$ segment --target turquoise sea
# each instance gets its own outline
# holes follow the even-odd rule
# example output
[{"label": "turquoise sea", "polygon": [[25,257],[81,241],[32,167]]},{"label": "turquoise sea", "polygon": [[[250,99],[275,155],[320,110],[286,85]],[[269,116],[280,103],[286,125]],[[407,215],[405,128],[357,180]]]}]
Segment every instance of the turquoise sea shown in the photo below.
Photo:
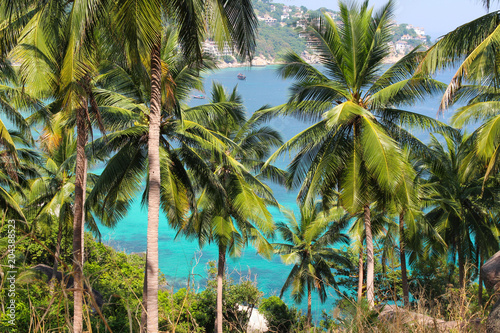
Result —
[{"label": "turquoise sea", "polygon": [[[229,90],[238,84],[238,91],[243,97],[248,114],[267,104],[274,106],[285,103],[288,97],[288,89],[292,81],[278,78],[273,65],[268,67],[236,68],[225,69],[206,75],[205,82],[205,91],[208,98],[204,100],[193,99],[188,103],[192,106],[206,103],[209,98],[212,81],[220,82]],[[188,274],[195,274],[197,283],[200,289],[204,289],[205,281],[199,276],[206,276],[207,261],[217,259],[217,246],[207,246],[200,250],[198,243],[189,241],[181,237],[175,238],[176,232],[170,228],[166,216],[160,216],[159,252],[160,268],[170,286],[176,289],[186,286]],[[250,275],[252,280],[256,280],[259,289],[265,293],[264,297],[278,294],[292,266],[282,264],[279,257],[275,256],[269,261],[257,255],[255,250],[249,246],[240,257],[228,259],[228,270],[234,279]],[[135,252],[144,252],[146,248],[147,210],[140,205],[140,199],[137,199],[128,215],[113,229],[102,227],[101,230],[103,242],[128,253]],[[271,125],[282,133],[286,141],[309,125],[291,118],[272,120]],[[289,192],[278,186],[271,186],[280,204],[294,210],[297,215],[296,192]],[[436,96],[409,109],[436,118],[440,97]],[[332,304],[338,296],[332,288],[326,303],[321,304],[317,296],[313,296],[313,313],[317,320],[322,309],[331,310]],[[451,71],[435,76],[439,80],[448,83],[453,75]],[[282,216],[275,208],[272,212],[276,221],[283,221]],[[285,167],[288,161],[288,157],[280,159],[276,164],[281,167]],[[244,73],[247,78],[243,81],[237,79],[237,73]],[[425,142],[427,135],[423,133],[414,133]],[[449,110],[440,120],[444,121],[452,114]],[[284,295],[287,303],[292,304],[289,295]],[[306,301],[297,306],[302,309],[306,308]],[[193,92],[194,96],[200,92]]]}]

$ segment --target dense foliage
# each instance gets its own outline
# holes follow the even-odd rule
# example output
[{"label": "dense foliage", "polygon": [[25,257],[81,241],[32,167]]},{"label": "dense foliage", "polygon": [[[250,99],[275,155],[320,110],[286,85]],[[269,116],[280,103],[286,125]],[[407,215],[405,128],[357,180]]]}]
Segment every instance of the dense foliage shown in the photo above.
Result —
[{"label": "dense foliage", "polygon": [[[76,1],[5,1],[0,3],[0,231],[1,332],[108,331],[246,332],[253,309],[259,308],[271,330],[285,332],[337,329],[352,331],[391,330],[379,316],[378,304],[397,304],[462,324],[486,310],[481,265],[500,248],[500,177],[500,133],[498,47],[500,12],[490,13],[450,32],[424,53],[416,49],[388,68],[383,65],[394,34],[415,34],[405,27],[392,31],[393,1],[375,13],[367,3],[339,3],[339,17],[323,16],[316,27],[311,27],[322,66],[311,66],[301,56],[304,47],[290,28],[263,26],[256,36],[257,20],[250,0],[219,1],[220,6],[184,6],[184,2],[163,2],[157,14],[149,1],[94,2],[87,7]],[[286,51],[277,74],[293,81],[287,104],[261,107],[249,118],[236,88],[230,91],[215,83],[206,104],[190,108],[185,103],[192,89],[202,89],[202,71],[214,68],[211,58],[204,56],[200,46],[207,33],[222,46],[234,49],[242,57]],[[184,287],[175,291],[158,269],[158,214],[165,214],[172,228],[202,245],[215,242],[220,252],[217,263],[211,262],[203,279],[189,275]],[[226,256],[237,256],[251,243],[262,256],[280,255],[283,262],[291,266],[279,296],[289,292],[297,304],[307,297],[306,316],[274,296],[265,299],[252,278],[226,275]],[[148,252],[128,255],[94,240],[99,237],[99,221],[113,228],[126,215],[137,195],[148,208]],[[459,101],[465,104],[452,116],[450,125],[404,109],[432,94],[443,94],[440,111]],[[268,184],[269,180],[298,191],[300,217],[282,210],[288,221],[276,221],[267,207],[280,207]],[[314,123],[285,143],[266,122],[276,116],[291,116]],[[340,296],[316,327],[310,310],[313,292],[325,303],[333,290]],[[430,75],[439,69],[459,65],[449,85],[437,81]],[[285,153],[294,154],[286,171],[272,166],[273,160]],[[422,142],[410,133],[415,128],[428,132],[429,142]],[[103,163],[100,176],[87,172],[94,163]],[[256,3],[258,10],[271,10],[270,2]],[[397,332],[409,329],[405,324],[392,329]],[[473,125],[470,135],[460,128]],[[283,6],[276,6],[275,15],[283,11]]]},{"label": "dense foliage", "polygon": [[259,31],[257,38],[257,44],[256,53],[260,55],[261,54],[267,57],[274,58],[284,54],[288,49],[299,54],[303,52],[306,48],[306,44],[305,39],[298,37],[298,33],[290,27],[288,27],[261,25]]}]

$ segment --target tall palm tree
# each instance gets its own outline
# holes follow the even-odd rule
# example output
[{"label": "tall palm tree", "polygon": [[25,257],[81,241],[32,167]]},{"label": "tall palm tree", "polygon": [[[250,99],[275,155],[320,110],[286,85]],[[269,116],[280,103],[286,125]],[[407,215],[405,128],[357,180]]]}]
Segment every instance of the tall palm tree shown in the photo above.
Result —
[{"label": "tall palm tree", "polygon": [[427,94],[436,92],[443,88],[441,84],[424,75],[413,76],[421,54],[415,50],[382,73],[383,60],[389,53],[393,12],[393,2],[389,2],[375,15],[366,0],[361,5],[340,3],[340,18],[343,24],[339,24],[326,14],[318,27],[311,28],[319,42],[318,50],[324,69],[324,73],[306,62],[294,53],[288,53],[278,71],[282,77],[297,79],[291,89],[291,97],[286,105],[268,111],[281,115],[289,115],[318,122],[289,140],[271,157],[270,161],[286,151],[294,150],[299,151],[290,164],[290,187],[300,186],[298,201],[309,203],[318,195],[329,196],[335,188],[340,190],[340,204],[352,214],[362,211],[364,215],[367,253],[367,297],[372,306],[374,294],[374,263],[370,213],[370,205],[376,201],[384,200],[391,195],[403,176],[402,169],[406,162],[399,146],[400,143],[409,143],[417,149],[423,149],[424,145],[407,132],[407,128],[414,127],[437,129],[446,126],[431,118],[398,108],[421,99]]},{"label": "tall palm tree", "polygon": [[[199,154],[204,157],[205,162],[212,172],[208,183],[204,186],[195,180],[199,184],[198,213],[191,216],[190,223],[182,232],[189,237],[196,237],[202,247],[205,243],[216,243],[219,248],[217,283],[217,308],[216,329],[219,333],[223,332],[222,292],[226,258],[227,253],[232,256],[239,256],[242,250],[250,241],[260,254],[270,259],[272,248],[266,239],[273,235],[274,223],[266,205],[277,205],[270,188],[258,179],[264,177],[279,181],[284,179],[283,173],[271,166],[262,173],[255,175],[262,167],[263,161],[270,153],[272,148],[282,144],[281,136],[271,128],[261,125],[262,120],[258,111],[247,121],[241,99],[235,88],[229,95],[220,84],[213,84],[211,104],[226,103],[230,106],[225,114],[203,122],[206,127],[230,142],[222,153],[199,150]],[[186,112],[186,119],[190,119],[190,114]]]},{"label": "tall palm tree", "polygon": [[[67,117],[74,117],[77,130],[77,144],[75,174],[75,217],[73,222],[74,288],[74,309],[73,330],[78,333],[83,331],[83,244],[85,213],[85,198],[87,175],[87,159],[85,148],[91,126],[88,120],[95,114],[99,118],[91,87],[93,77],[95,76],[97,59],[96,50],[92,45],[96,45],[95,26],[103,11],[95,9],[102,3],[98,1],[90,4],[84,1],[69,2],[61,1],[24,1],[31,16],[24,23],[17,38],[18,45],[12,52],[14,58],[21,63],[20,73],[27,90],[37,98],[53,101],[39,111],[39,117],[47,119],[48,114],[63,111]],[[31,10],[37,11],[31,14]]]},{"label": "tall palm tree", "polygon": [[298,221],[292,211],[285,210],[284,214],[289,223],[277,222],[277,230],[280,234],[283,242],[273,244],[276,253],[281,255],[282,261],[286,264],[294,265],[281,290],[280,297],[292,286],[291,296],[296,303],[300,303],[307,289],[307,330],[311,328],[312,316],[311,310],[312,302],[312,291],[316,290],[322,303],[326,301],[327,293],[326,288],[336,284],[331,268],[331,262],[350,266],[349,260],[333,247],[342,244],[349,245],[349,237],[342,232],[349,224],[350,216],[341,209],[336,207],[326,211],[320,203],[313,206],[300,206],[300,220]]},{"label": "tall palm tree", "polygon": [[148,332],[156,332],[158,328],[158,307],[157,303],[158,283],[158,235],[159,203],[161,190],[159,149],[162,95],[160,88],[162,70],[160,58],[162,27],[165,20],[171,22],[178,27],[180,44],[186,57],[193,57],[195,61],[200,62],[203,54],[201,44],[206,37],[205,32],[209,30],[221,49],[226,43],[244,57],[251,57],[255,47],[255,39],[257,20],[250,0],[243,0],[181,1],[177,0],[171,1],[121,0],[116,2],[116,14],[114,18],[119,30],[124,32],[125,42],[130,58],[134,64],[140,63],[141,55],[150,54],[150,80],[151,78],[148,149],[149,168],[148,221],[148,238],[147,265],[148,273],[147,292]]}]

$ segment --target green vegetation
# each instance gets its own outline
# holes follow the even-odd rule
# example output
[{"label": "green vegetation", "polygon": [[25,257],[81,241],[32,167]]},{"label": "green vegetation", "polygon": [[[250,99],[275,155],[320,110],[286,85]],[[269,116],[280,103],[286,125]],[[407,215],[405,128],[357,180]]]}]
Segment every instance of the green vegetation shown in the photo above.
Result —
[{"label": "green vegetation", "polygon": [[256,54],[260,55],[261,54],[270,58],[275,58],[283,54],[287,50],[291,50],[299,54],[301,54],[306,48],[305,39],[299,38],[297,32],[290,27],[272,26],[261,24],[259,27],[259,31],[257,37],[257,41]]},{"label": "green vegetation", "polygon": [[[250,0],[218,2],[220,6],[202,6],[189,2],[161,2],[120,0],[111,2],[23,1],[6,0],[0,3],[0,149],[0,261],[0,332],[175,332],[246,332],[252,310],[258,306],[272,331],[283,332],[307,332],[324,330],[401,332],[434,330],[441,318],[458,330],[489,311],[480,270],[485,260],[500,249],[499,173],[500,133],[498,54],[499,12],[490,13],[452,31],[425,52],[414,50],[387,69],[382,62],[390,51],[394,5],[391,1],[379,11],[372,11],[367,3],[340,4],[340,17],[324,16],[315,31],[322,67],[309,65],[300,55],[304,45],[293,43],[291,28],[263,27],[257,37],[257,19]],[[288,49],[277,74],[293,80],[287,104],[261,107],[248,119],[239,93],[214,83],[208,103],[191,108],[185,105],[191,91],[202,87],[201,73],[215,67],[211,59],[204,58],[201,41],[209,37],[236,50],[240,60],[260,53],[267,55]],[[172,228],[202,245],[213,243],[219,248],[218,260],[209,264],[201,287],[191,274],[181,290],[169,290],[169,280],[158,271],[158,214],[165,214]],[[226,256],[237,256],[251,243],[261,256],[280,255],[283,262],[291,266],[279,296],[289,292],[296,303],[308,297],[306,316],[274,295],[266,299],[250,276],[236,280],[226,273]],[[138,195],[148,208],[147,253],[127,255],[95,241],[99,236],[98,220],[111,228],[120,222]],[[433,94],[442,94],[441,111],[458,102],[466,102],[452,116],[450,125],[404,109]],[[265,181],[272,181],[289,189],[298,189],[299,218],[283,210],[288,221],[275,221],[267,207],[281,207]],[[308,120],[314,124],[287,142],[265,122],[279,116]],[[325,303],[333,287],[340,297],[315,328],[311,307],[313,292]],[[459,62],[458,70],[448,85],[436,81],[430,74]],[[293,154],[286,172],[270,164],[281,154]],[[430,142],[426,144],[411,134],[412,128],[429,132]],[[105,166],[100,176],[87,172],[95,162]],[[412,322],[413,313],[433,315],[425,322]],[[385,304],[387,308],[401,306],[394,315],[376,306]],[[261,10],[272,10],[269,1],[255,4]],[[460,127],[475,123],[478,127],[467,134]],[[403,25],[397,34],[415,34]],[[284,11],[280,4],[273,15]]]}]

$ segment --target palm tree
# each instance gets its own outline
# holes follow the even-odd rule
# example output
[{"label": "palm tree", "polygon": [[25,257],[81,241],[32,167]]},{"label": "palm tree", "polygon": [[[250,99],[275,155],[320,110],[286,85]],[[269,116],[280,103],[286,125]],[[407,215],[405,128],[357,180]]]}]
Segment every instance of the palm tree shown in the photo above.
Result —
[{"label": "palm tree", "polygon": [[472,147],[472,141],[470,137],[462,136],[451,138],[445,135],[443,144],[433,135],[430,146],[432,153],[425,161],[430,174],[429,182],[433,185],[433,193],[428,199],[432,209],[426,215],[427,219],[432,223],[448,246],[447,248],[438,247],[438,251],[447,251],[454,258],[458,256],[459,276],[459,283],[461,288],[465,288],[465,265],[467,261],[473,263],[477,260],[476,252],[478,248],[481,255],[494,254],[498,249],[497,239],[500,231],[489,212],[494,208],[495,195],[493,190],[487,187],[482,196],[481,166],[470,167],[470,158]]},{"label": "palm tree", "polygon": [[[75,162],[76,143],[74,130],[63,127],[62,114],[54,115],[51,128],[45,128],[37,141],[43,153],[44,165],[39,167],[40,175],[29,182],[25,202],[26,211],[30,213],[31,230],[40,229],[44,232],[48,229],[50,233],[53,223],[57,224],[57,240],[55,245],[53,271],[52,277],[55,279],[60,260],[61,243],[64,231],[73,225],[74,216],[75,184],[74,166]],[[90,211],[86,209],[86,221],[91,230],[98,233],[97,225]],[[96,179],[95,175],[89,174],[89,180],[86,192],[89,193]]]},{"label": "palm tree", "polygon": [[[219,333],[223,332],[222,290],[227,252],[232,256],[239,256],[242,250],[250,241],[260,254],[270,259],[272,248],[266,239],[273,235],[274,223],[266,205],[277,205],[270,188],[258,179],[264,177],[279,181],[284,179],[283,173],[270,165],[262,174],[253,174],[261,169],[264,159],[269,155],[272,148],[282,144],[281,136],[274,130],[266,126],[261,126],[262,120],[258,110],[248,121],[245,116],[241,98],[234,89],[229,95],[219,83],[212,86],[212,104],[228,103],[227,112],[214,119],[209,119],[203,124],[208,128],[230,142],[223,153],[198,150],[212,173],[207,184],[199,187],[198,213],[191,216],[190,223],[182,232],[189,237],[196,237],[202,247],[205,243],[216,243],[219,248],[217,283],[217,308],[216,329]],[[190,119],[190,114],[186,112],[186,119]]]},{"label": "palm tree", "polygon": [[[87,159],[85,148],[91,126],[88,121],[94,115],[99,119],[98,110],[92,94],[92,80],[96,73],[97,56],[95,29],[98,20],[103,11],[94,9],[100,6],[100,1],[89,4],[75,2],[51,1],[47,2],[33,1],[21,2],[29,12],[29,18],[23,21],[24,25],[18,28],[20,32],[17,37],[17,46],[12,52],[14,58],[21,63],[20,73],[27,90],[35,97],[53,101],[38,111],[37,119],[48,119],[49,114],[63,111],[67,116],[76,118],[77,142],[75,173],[75,214],[73,229],[73,269],[75,289],[74,294],[74,317],[73,324],[75,332],[83,332],[83,253],[83,243],[85,215],[85,197],[87,177]],[[81,20],[82,24],[73,24]]]},{"label": "palm tree", "polygon": [[284,263],[294,265],[281,290],[280,297],[292,286],[291,295],[296,303],[300,303],[306,291],[308,303],[307,314],[307,328],[310,329],[312,320],[311,308],[312,302],[311,294],[315,289],[318,293],[321,302],[325,302],[327,297],[326,287],[336,285],[331,269],[331,263],[334,262],[350,266],[350,261],[332,246],[349,243],[349,237],[341,231],[348,226],[350,216],[341,209],[335,208],[325,211],[320,203],[313,206],[300,206],[300,220],[298,221],[292,211],[285,210],[284,213],[289,223],[277,222],[277,229],[284,242],[274,244],[275,252],[280,255]]},{"label": "palm tree", "polygon": [[[158,283],[158,227],[160,194],[161,190],[160,163],[160,133],[162,94],[160,89],[162,73],[160,57],[162,28],[164,17],[178,27],[179,39],[185,57],[192,57],[199,63],[202,59],[202,53],[201,43],[206,37],[205,33],[207,22],[212,37],[218,41],[219,47],[223,47],[225,42],[244,57],[251,57],[255,46],[255,37],[257,20],[250,1],[246,0],[185,1],[145,1],[120,0],[116,2],[116,14],[115,21],[119,30],[124,33],[128,54],[134,66],[141,62],[141,55],[150,54],[150,79],[151,79],[148,148],[149,178],[148,210],[147,293],[148,332],[156,332],[158,328],[158,307],[157,303]],[[170,105],[171,109],[176,106]]]},{"label": "palm tree", "polygon": [[[455,73],[442,98],[440,106],[440,111],[446,110],[453,101],[464,82],[471,84],[480,84],[486,86],[497,86],[499,78],[495,69],[497,68],[496,52],[497,44],[496,40],[500,34],[500,10],[487,14],[463,25],[450,32],[437,41],[426,53],[419,68],[419,72],[433,73],[438,70],[446,68],[457,68]],[[490,2],[486,0],[482,2],[488,7]]]},{"label": "palm tree", "polygon": [[415,127],[436,129],[445,128],[444,124],[425,116],[398,108],[421,99],[427,94],[439,91],[441,84],[424,75],[412,76],[422,54],[415,50],[382,73],[382,61],[389,51],[393,2],[388,2],[376,15],[365,0],[361,6],[340,4],[340,17],[343,24],[338,24],[326,14],[320,22],[320,26],[311,28],[319,42],[318,50],[325,74],[318,69],[308,64],[296,54],[290,53],[285,56],[285,64],[279,67],[279,74],[285,78],[294,78],[298,81],[291,87],[291,97],[286,105],[268,111],[280,115],[289,115],[318,122],[295,136],[278,150],[269,161],[286,151],[294,150],[299,151],[290,164],[290,187],[300,186],[298,200],[304,203],[311,202],[317,196],[330,196],[334,189],[340,190],[340,204],[353,215],[363,210],[365,225],[367,256],[367,298],[373,306],[373,293],[374,263],[370,213],[370,205],[377,200],[381,201],[394,194],[394,190],[404,175],[402,171],[406,162],[399,146],[403,143],[411,144],[416,149],[424,149],[425,145],[406,131],[407,127]]},{"label": "palm tree", "polygon": [[491,174],[497,173],[500,147],[499,122],[500,113],[498,107],[500,106],[498,89],[494,86],[466,85],[457,91],[457,96],[453,102],[461,101],[465,99],[468,104],[459,108],[451,118],[452,125],[461,128],[468,125],[474,125],[478,126],[472,135],[474,143],[474,149],[471,163],[487,164],[483,182],[483,189]]},{"label": "palm tree", "polygon": [[10,61],[4,60],[0,64],[0,113],[13,125],[14,129],[8,129],[4,121],[0,120],[0,134],[1,160],[0,183],[0,206],[3,212],[9,211],[10,216],[23,220],[25,220],[21,207],[12,197],[9,193],[9,190],[14,190],[20,193],[22,185],[26,185],[27,176],[34,171],[26,162],[25,158],[33,154],[29,150],[21,147],[29,147],[33,142],[30,127],[22,113],[33,112],[40,106],[40,102],[28,94],[19,84],[19,79],[11,66]]}]

